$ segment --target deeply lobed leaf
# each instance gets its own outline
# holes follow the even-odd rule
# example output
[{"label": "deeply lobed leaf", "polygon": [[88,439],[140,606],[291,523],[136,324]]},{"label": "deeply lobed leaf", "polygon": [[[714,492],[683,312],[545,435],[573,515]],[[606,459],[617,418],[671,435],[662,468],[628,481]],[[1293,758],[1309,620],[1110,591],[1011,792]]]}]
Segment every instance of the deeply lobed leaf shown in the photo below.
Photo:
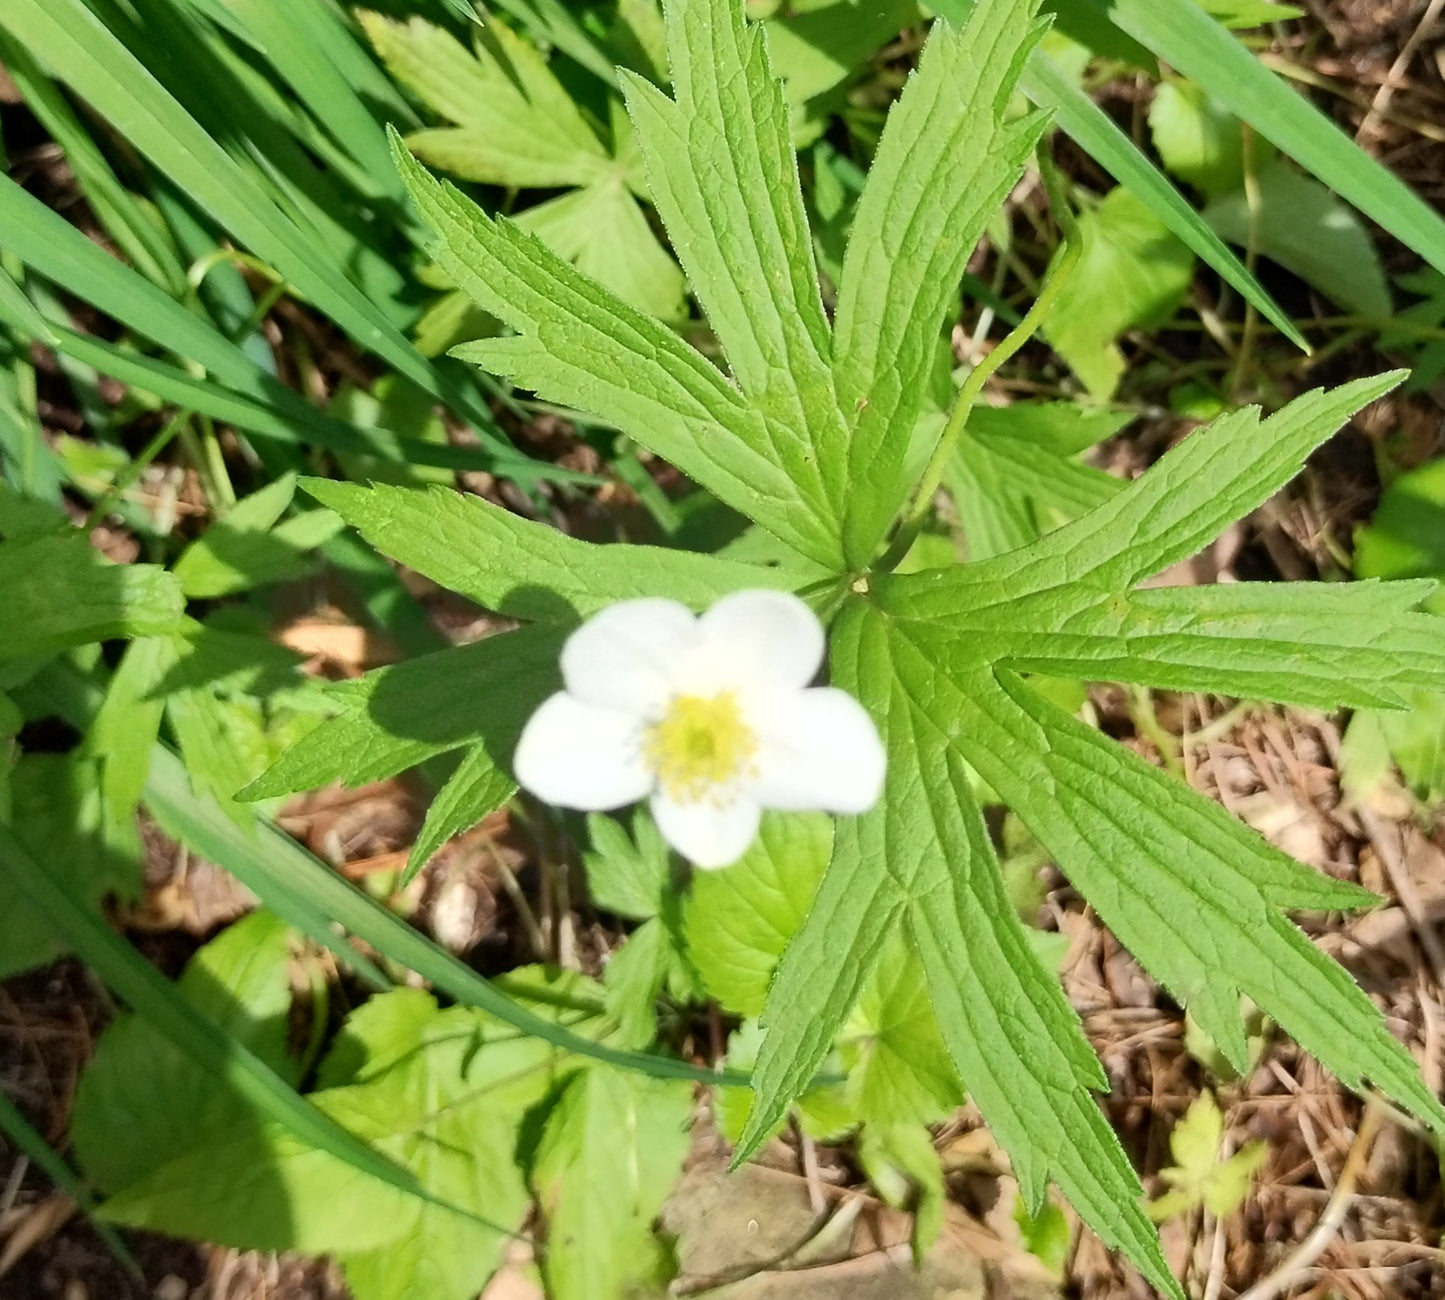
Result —
[{"label": "deeply lobed leaf", "polygon": [[901,431],[911,429],[919,412],[938,332],[967,262],[987,222],[1018,177],[1046,122],[1039,113],[1008,122],[1005,109],[1044,26],[1035,20],[1036,0],[1000,0],[975,6],[961,30],[936,22],[920,63],[889,118],[856,213],[839,287],[833,351],[837,401],[848,421],[845,551],[851,564],[868,562],[909,488],[904,478],[908,441]]}]

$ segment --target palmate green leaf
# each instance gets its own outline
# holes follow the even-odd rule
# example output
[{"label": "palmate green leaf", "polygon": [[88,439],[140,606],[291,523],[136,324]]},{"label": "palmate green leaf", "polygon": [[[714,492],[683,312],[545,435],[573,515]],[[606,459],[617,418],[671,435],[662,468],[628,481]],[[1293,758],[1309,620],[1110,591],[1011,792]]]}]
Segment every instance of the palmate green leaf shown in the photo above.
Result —
[{"label": "palmate green leaf", "polygon": [[586,818],[591,848],[582,854],[589,894],[596,906],[631,920],[645,920],[657,916],[667,907],[674,878],[670,851],[646,808],[640,805],[632,814],[630,835],[613,815],[591,814]]},{"label": "palmate green leaf", "polygon": [[[1036,1208],[1052,1176],[1095,1230],[1127,1248],[1161,1288],[1170,1286],[1137,1203],[1134,1177],[1087,1092],[1104,1081],[1068,1010],[1015,924],[968,781],[976,771],[1020,817],[1130,949],[1183,1002],[1233,1063],[1248,1055],[1238,1007],[1246,993],[1353,1087],[1370,1081],[1434,1125],[1445,1119],[1415,1067],[1348,973],[1319,953],[1285,917],[1285,908],[1357,907],[1369,894],[1297,865],[1224,812],[1038,695],[1005,664],[1154,680],[1163,672],[1180,689],[1254,688],[1293,699],[1357,693],[1374,697],[1439,673],[1439,625],[1411,609],[1427,595],[1426,585],[1191,589],[1129,593],[1133,584],[1201,547],[1235,513],[1247,512],[1286,482],[1314,445],[1399,376],[1305,396],[1262,425],[1251,411],[1227,416],[1184,442],[1102,506],[1026,548],[969,566],[870,580],[869,603],[849,603],[834,629],[831,676],[870,705],[889,746],[888,786],[877,810],[837,824],[834,855],[807,921],[791,943],[769,989],[744,1152],[770,1129],[817,1068],[894,928],[901,928],[930,975],[934,1012],[961,1079],[1011,1156],[1028,1204]],[[1112,623],[1126,634],[1091,642],[1090,630]]]},{"label": "palmate green leaf", "polygon": [[106,1202],[107,1218],[247,1248],[337,1253],[359,1300],[438,1296],[458,1300],[475,1294],[497,1265],[500,1248],[519,1225],[528,1196],[511,1156],[523,1114],[553,1086],[553,1050],[540,1040],[514,1034],[472,1010],[457,1008],[438,1013],[428,994],[399,989],[359,1011],[357,1032],[345,1027],[336,1047],[346,1060],[325,1065],[326,1076],[345,1080],[309,1097],[318,1110],[416,1174],[417,1195],[361,1180],[331,1155],[256,1117],[216,1133],[152,1168]]},{"label": "palmate green leaf", "polygon": [[4,591],[5,617],[0,626],[0,660],[43,654],[86,643],[118,637],[160,635],[179,629],[184,604],[178,581],[156,565],[115,565],[91,548],[85,535],[67,528],[66,532],[0,542],[0,591]]},{"label": "palmate green leaf", "polygon": [[710,488],[721,500],[760,522],[805,555],[827,564],[837,556],[837,545],[815,503],[798,488],[777,461],[769,424],[712,364],[656,320],[620,302],[513,223],[490,218],[451,187],[436,181],[397,145],[397,163],[423,216],[439,235],[435,258],[477,304],[519,332],[512,338],[476,342],[453,350],[453,354],[480,364],[549,400],[595,414]]},{"label": "palmate green leaf", "polygon": [[405,23],[364,12],[359,17],[374,47],[394,74],[437,113],[457,126],[416,131],[406,139],[409,149],[424,162],[465,179],[516,188],[580,188],[523,212],[517,220],[567,260],[636,307],[670,321],[683,315],[683,274],[657,239],[627,185],[640,185],[634,158],[610,155],[537,50],[501,23],[493,21],[477,31],[475,53],[468,52],[450,33],[415,16]]},{"label": "palmate green leaf", "polygon": [[650,1080],[614,1070],[590,1068],[573,1076],[546,1120],[530,1173],[547,1226],[543,1272],[554,1300],[601,1300],[626,1295],[631,1284],[656,1280],[666,1259],[650,1227],[676,1179],[689,1146],[688,1124],[692,1107],[691,1090],[681,1083]]},{"label": "palmate green leaf", "polygon": [[841,520],[846,426],[835,395],[829,361],[830,341],[782,88],[769,62],[763,29],[748,25],[739,6],[666,1],[664,7],[674,99],[633,73],[621,77],[654,203],[741,390],[765,423],[770,461],[784,469],[813,514],[835,540]]},{"label": "palmate green leaf", "polygon": [[[1346,972],[1322,956],[1284,917],[1282,908],[1358,906],[1363,892],[1301,868],[1230,817],[1038,696],[1002,665],[1035,663],[1023,624],[997,641],[956,639],[980,588],[958,603],[937,599],[955,580],[942,574],[899,578],[877,590],[899,633],[954,684],[936,699],[940,711],[959,718],[956,748],[1015,811],[1145,966],[1180,998],[1238,1069],[1247,1057],[1237,995],[1246,994],[1353,1087],[1368,1079],[1433,1124],[1445,1119],[1405,1054]],[[1399,685],[1440,679],[1438,623],[1409,609],[1427,593],[1424,585],[1194,589],[1186,603],[1178,592],[1152,591],[1129,596],[1119,590],[1198,546],[1219,524],[1217,499],[1244,510],[1276,487],[1304,452],[1380,386],[1377,380],[1302,398],[1256,431],[1252,421],[1231,415],[1182,445],[1108,505],[1024,551],[973,569],[1010,567],[1021,606],[1053,606],[1045,621],[1064,635],[1093,616],[1143,610],[1179,619],[1154,660],[1133,652],[1133,640],[1102,652],[1093,670],[1074,659],[1079,672],[1155,681],[1161,674],[1178,689],[1241,689],[1288,699],[1392,695]],[[1226,634],[1272,614],[1278,640],[1249,645]]]},{"label": "palmate green leaf", "polygon": [[1197,1098],[1170,1134],[1170,1151],[1176,1165],[1161,1170],[1161,1178],[1173,1189],[1147,1206],[1151,1217],[1159,1220],[1203,1206],[1220,1218],[1234,1212],[1245,1199],[1253,1175],[1268,1155],[1268,1144],[1258,1141],[1249,1143],[1227,1159],[1221,1159],[1221,1146],[1224,1135],[1224,1117],[1211,1093],[1206,1091]]},{"label": "palmate green leaf", "polygon": [[[866,564],[906,495],[907,440],[897,430],[912,427],[920,409],[940,327],[977,240],[1020,173],[1046,122],[1039,113],[1006,122],[1000,108],[1007,102],[1042,31],[1033,0],[1000,0],[975,7],[961,31],[936,23],[917,69],[889,118],[856,213],[839,286],[835,319],[834,368],[838,404],[848,420],[845,552],[851,564]],[[820,445],[819,454],[845,459],[839,450]]]},{"label": "palmate green leaf", "polygon": [[423,491],[385,486],[366,487],[308,478],[302,487],[353,526],[382,553],[489,609],[515,618],[569,625],[616,601],[647,595],[665,595],[699,611],[729,591],[758,586],[794,591],[808,579],[805,575],[683,551],[623,544],[599,545],[572,538],[551,527],[524,519],[475,496],[437,488]]},{"label": "palmate green leaf", "polygon": [[520,1228],[531,1199],[514,1155],[524,1115],[554,1086],[556,1067],[545,1044],[506,1032],[474,1011],[458,1008],[438,1012],[428,996],[401,989],[385,998],[427,1002],[432,1014],[412,1032],[372,1037],[356,1082],[323,1095],[320,1103],[350,1126],[368,1130],[427,1186],[454,1203],[470,1208],[496,1225],[492,1228],[420,1201],[404,1209],[394,1241],[341,1254],[340,1261],[356,1300],[471,1300],[499,1264],[509,1236]]},{"label": "palmate green leaf", "polygon": [[935,666],[897,634],[887,618],[862,603],[851,603],[835,625],[831,662],[832,680],[870,704],[890,757],[883,798],[871,812],[837,823],[834,854],[812,910],[785,953],[768,993],[762,1019],[767,1032],[754,1074],[756,1098],[737,1154],[752,1151],[817,1069],[883,953],[901,934],[928,974],[934,1016],[961,1080],[1013,1162],[1026,1201],[1037,1207],[1051,1176],[1105,1241],[1124,1246],[1162,1291],[1179,1296],[1138,1202],[1139,1182],[1089,1089],[1104,1087],[1104,1076],[1056,979],[1038,961],[1003,890],[1001,873],[946,720],[952,716]]},{"label": "palmate green leaf", "polygon": [[467,50],[450,32],[416,16],[403,23],[363,9],[357,16],[371,44],[392,75],[453,127],[424,130],[408,137],[408,146],[422,161],[470,180],[514,188],[556,188],[587,185],[608,175],[610,157],[569,94],[548,68],[544,56],[499,21],[476,30],[475,52]]}]

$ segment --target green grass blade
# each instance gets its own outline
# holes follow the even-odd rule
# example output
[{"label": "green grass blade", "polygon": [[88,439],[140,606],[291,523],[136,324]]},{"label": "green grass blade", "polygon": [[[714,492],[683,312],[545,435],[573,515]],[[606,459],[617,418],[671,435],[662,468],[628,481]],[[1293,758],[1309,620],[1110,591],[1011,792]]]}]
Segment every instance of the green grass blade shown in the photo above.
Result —
[{"label": "green grass blade", "polygon": [[339,144],[373,177],[385,183],[390,194],[399,202],[402,194],[399,178],[390,164],[389,150],[382,127],[331,55],[328,47],[354,40],[339,22],[328,23],[331,12],[326,5],[285,0],[230,0],[230,10],[243,22],[256,44],[299,98]]},{"label": "green grass blade", "polygon": [[1021,83],[1025,93],[1034,103],[1054,111],[1058,125],[1110,174],[1139,198],[1167,228],[1229,283],[1294,344],[1307,352],[1310,348],[1295,324],[1173,185],[1139,150],[1122,130],[1081,90],[1072,84],[1044,54],[1035,53]]},{"label": "green grass blade", "polygon": [[[1293,322],[1166,177],[1145,156],[1103,110],[1061,73],[1045,53],[1035,51],[1020,83],[1025,94],[1034,104],[1054,112],[1056,123],[1106,171],[1143,201],[1160,221],[1249,301],[1295,345],[1308,352],[1309,346]],[[937,0],[936,11],[960,27],[973,7],[973,0]]]},{"label": "green grass blade", "polygon": [[[1110,0],[1106,10],[1114,23],[1215,98],[1332,189],[1437,268],[1445,272],[1445,220],[1399,178],[1365,152],[1300,93],[1262,65],[1236,37],[1191,0]],[[1104,0],[1087,0],[1092,7],[1105,9]]]},{"label": "green grass blade", "polygon": [[296,1094],[276,1073],[202,1015],[97,914],[75,902],[8,827],[0,823],[0,862],[23,894],[49,921],[99,977],[155,1028],[209,1072],[254,1104],[259,1112],[281,1124],[305,1142],[410,1195],[422,1194],[411,1177]]},{"label": "green grass blade", "polygon": [[143,1280],[142,1270],[116,1231],[108,1224],[95,1217],[95,1204],[74,1172],[33,1127],[4,1092],[0,1090],[0,1129],[35,1165],[41,1169],[56,1187],[70,1197],[81,1209],[114,1258],[135,1278]]},{"label": "green grass blade", "polygon": [[46,322],[0,271],[0,313],[21,333],[125,382],[263,437],[318,445],[342,452],[377,455],[392,461],[435,464],[450,468],[487,468],[526,483],[546,480],[596,481],[528,459],[501,439],[486,439],[483,449],[458,448],[399,437],[380,430],[362,430],[317,411],[202,318],[108,254],[7,177],[0,177],[0,247],[14,254],[34,270],[172,352],[204,367],[226,387],[114,345]]},{"label": "green grass blade", "polygon": [[186,289],[186,273],[164,235],[125,189],[58,87],[41,71],[24,47],[0,30],[0,57],[28,106],[63,151],[90,206],[116,244],[146,277],[177,296]]},{"label": "green grass blade", "polygon": [[484,403],[446,378],[410,344],[380,308],[343,274],[326,249],[284,213],[247,171],[212,138],[121,41],[78,0],[15,0],[6,10],[8,27],[33,51],[43,50],[47,64],[122,132],[128,141],[207,211],[244,246],[268,263],[361,345],[485,429],[494,425]]},{"label": "green grass blade", "polygon": [[327,949],[375,989],[391,988],[393,982],[369,959],[334,933],[330,916],[316,908],[304,892],[290,888],[284,879],[266,875],[255,859],[270,846],[253,830],[243,830],[213,798],[196,795],[179,757],[163,743],[153,746],[143,798],[162,830],[224,869],[259,897],[258,882],[265,878],[266,906],[293,927]]}]

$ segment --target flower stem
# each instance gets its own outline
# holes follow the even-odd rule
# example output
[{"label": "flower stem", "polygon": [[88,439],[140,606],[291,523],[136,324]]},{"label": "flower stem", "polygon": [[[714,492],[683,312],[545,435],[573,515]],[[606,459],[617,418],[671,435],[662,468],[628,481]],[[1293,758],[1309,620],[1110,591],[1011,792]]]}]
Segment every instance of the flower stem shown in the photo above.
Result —
[{"label": "flower stem", "polygon": [[967,375],[907,512],[886,552],[875,568],[888,573],[898,566],[917,538],[978,397],[989,377],[1036,333],[1078,264],[1081,248],[1078,228],[1051,158],[1042,146],[1037,154],[1041,177],[1063,238],[1035,301],[1020,323]]}]

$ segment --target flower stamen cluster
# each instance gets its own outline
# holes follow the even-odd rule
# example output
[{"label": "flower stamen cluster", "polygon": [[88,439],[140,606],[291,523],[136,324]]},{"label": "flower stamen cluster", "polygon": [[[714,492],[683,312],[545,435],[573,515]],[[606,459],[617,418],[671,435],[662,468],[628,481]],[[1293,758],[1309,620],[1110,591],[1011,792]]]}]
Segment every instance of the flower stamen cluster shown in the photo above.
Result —
[{"label": "flower stamen cluster", "polygon": [[646,730],[643,746],[646,757],[653,768],[660,788],[678,803],[694,803],[732,785],[740,776],[756,771],[750,762],[758,748],[757,738],[741,714],[734,691],[726,690],[710,698],[688,695],[674,696],[663,719]]},{"label": "flower stamen cluster", "polygon": [[524,727],[513,764],[520,785],[552,804],[602,812],[646,797],[663,838],[700,867],[724,867],[742,855],[757,833],[762,808],[859,813],[874,805],[883,786],[884,752],[874,723],[856,699],[840,689],[810,685],[824,661],[825,637],[817,617],[795,596],[773,591],[741,591],[723,598],[699,617],[674,601],[649,598],[619,602],[598,613],[568,639],[560,659],[565,689],[546,700]]}]

